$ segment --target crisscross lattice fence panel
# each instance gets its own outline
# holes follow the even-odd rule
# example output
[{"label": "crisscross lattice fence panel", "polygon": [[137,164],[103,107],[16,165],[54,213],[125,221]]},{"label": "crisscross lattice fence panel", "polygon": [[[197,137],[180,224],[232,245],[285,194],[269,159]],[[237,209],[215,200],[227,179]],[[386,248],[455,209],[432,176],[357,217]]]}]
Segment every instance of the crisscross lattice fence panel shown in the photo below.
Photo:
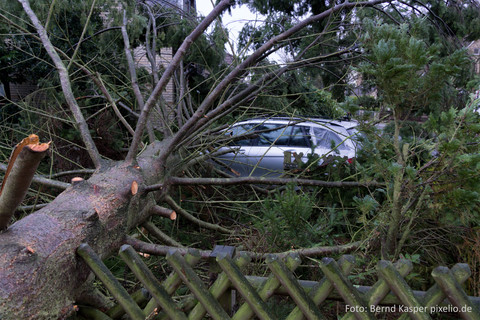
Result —
[{"label": "crisscross lattice fence panel", "polygon": [[[299,255],[290,255],[283,259],[271,254],[265,261],[269,271],[269,276],[247,276],[242,270],[250,263],[248,254],[232,254],[220,253],[215,257],[220,271],[215,281],[208,286],[194,269],[200,258],[199,252],[190,249],[185,256],[174,250],[167,254],[166,259],[173,271],[163,282],[159,281],[131,246],[123,245],[119,254],[145,289],[130,296],[87,244],[83,244],[78,250],[79,255],[83,258],[119,303],[105,313],[83,306],[80,311],[98,319],[111,319],[120,318],[125,312],[131,319],[214,319],[219,320],[236,319],[277,319],[268,303],[273,295],[288,295],[296,305],[285,318],[289,320],[298,319],[326,319],[319,306],[326,300],[342,300],[344,308],[335,317],[340,316],[344,319],[376,319],[376,314],[388,312],[403,319],[429,319],[443,313],[453,314],[464,319],[480,319],[480,298],[467,296],[461,285],[470,277],[470,270],[467,264],[457,264],[452,268],[438,267],[431,273],[435,283],[428,291],[413,291],[404,279],[413,268],[409,260],[400,260],[394,264],[387,261],[380,261],[377,266],[378,280],[373,286],[354,286],[347,277],[353,266],[353,256],[345,255],[337,261],[326,257],[317,263],[324,276],[320,281],[308,281],[296,279],[294,271],[302,263]],[[174,294],[183,283],[188,289],[190,294],[188,299],[177,299]],[[231,293],[233,289],[241,298],[241,302],[233,312],[231,306]],[[135,299],[147,296],[151,300],[141,309]]]}]

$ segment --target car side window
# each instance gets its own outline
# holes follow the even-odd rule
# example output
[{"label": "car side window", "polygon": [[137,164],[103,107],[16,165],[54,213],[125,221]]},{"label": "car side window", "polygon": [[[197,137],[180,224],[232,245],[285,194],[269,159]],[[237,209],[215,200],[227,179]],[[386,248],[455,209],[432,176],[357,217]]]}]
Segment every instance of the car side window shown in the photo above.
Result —
[{"label": "car side window", "polygon": [[238,136],[248,134],[253,134],[253,137],[249,139],[237,140],[230,143],[231,146],[283,146],[306,147],[310,147],[311,143],[310,142],[311,136],[309,131],[309,127],[299,125],[287,126],[280,124],[254,123],[246,124],[235,126],[228,131],[228,134],[232,136]]},{"label": "car side window", "polygon": [[310,136],[308,133],[307,127],[303,126],[294,126],[292,130],[290,140],[288,144],[289,146],[306,147],[310,147]]},{"label": "car side window", "polygon": [[[288,145],[289,138],[289,134],[293,128],[275,124],[262,124],[255,128],[256,131],[265,130],[273,130],[271,131],[263,132],[259,134],[259,138],[258,139],[254,145],[259,146],[283,145]],[[275,130],[275,128],[279,128]]]},{"label": "car side window", "polygon": [[[245,134],[251,133],[253,131],[251,125],[239,125],[232,128],[232,129],[228,131],[228,134],[232,136],[239,136]],[[250,146],[252,143],[252,139],[245,139],[241,140],[237,140],[233,141],[228,145],[235,146]]]},{"label": "car side window", "polygon": [[340,137],[335,133],[329,130],[322,128],[313,128],[313,130],[315,137],[315,145],[330,149],[333,147],[337,146],[337,148],[335,149],[342,150],[348,150],[348,147],[343,143],[343,139]]}]

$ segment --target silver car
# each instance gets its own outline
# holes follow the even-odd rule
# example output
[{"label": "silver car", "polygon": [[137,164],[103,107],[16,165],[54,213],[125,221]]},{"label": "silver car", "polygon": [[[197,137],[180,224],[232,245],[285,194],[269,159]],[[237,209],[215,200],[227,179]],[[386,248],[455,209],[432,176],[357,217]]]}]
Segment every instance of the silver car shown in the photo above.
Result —
[{"label": "silver car", "polygon": [[262,118],[237,122],[224,132],[233,138],[233,142],[228,146],[223,147],[219,150],[222,155],[217,158],[218,162],[240,176],[262,176],[277,177],[283,175],[286,170],[298,167],[299,161],[306,163],[308,159],[307,155],[313,153],[320,157],[319,164],[323,163],[329,156],[340,156],[349,160],[355,157],[357,146],[354,136],[359,133],[355,128],[357,124],[351,121],[337,121],[321,119],[264,118]]}]

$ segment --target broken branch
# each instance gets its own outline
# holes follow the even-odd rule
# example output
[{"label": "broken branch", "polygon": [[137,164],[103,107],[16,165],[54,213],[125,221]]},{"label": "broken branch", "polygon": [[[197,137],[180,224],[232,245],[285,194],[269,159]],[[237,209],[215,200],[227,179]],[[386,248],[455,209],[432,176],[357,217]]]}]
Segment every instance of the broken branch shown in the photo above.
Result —
[{"label": "broken branch", "polygon": [[151,213],[155,215],[165,217],[170,219],[171,220],[175,220],[176,218],[176,213],[174,210],[163,207],[156,205],[151,208]]},{"label": "broken branch", "polygon": [[17,145],[12,154],[7,171],[4,178],[0,192],[0,230],[6,228],[10,220],[17,208],[23,200],[33,179],[36,169],[48,150],[50,143],[45,143],[39,144],[37,135],[31,135]]}]

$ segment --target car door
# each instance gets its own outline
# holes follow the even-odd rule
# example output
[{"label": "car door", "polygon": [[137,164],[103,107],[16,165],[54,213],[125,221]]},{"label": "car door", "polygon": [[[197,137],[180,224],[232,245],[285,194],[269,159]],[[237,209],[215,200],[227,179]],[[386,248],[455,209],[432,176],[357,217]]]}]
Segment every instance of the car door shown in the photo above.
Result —
[{"label": "car door", "polygon": [[[216,158],[228,167],[224,168],[230,173],[241,176],[249,176],[252,170],[252,166],[249,162],[248,154],[250,151],[254,138],[246,137],[248,138],[232,141],[229,146],[223,147],[219,150],[224,154]],[[250,134],[254,131],[254,125],[250,124],[242,124],[234,126],[226,132],[226,134],[233,137],[237,137]],[[231,151],[227,153],[222,152]]]},{"label": "car door", "polygon": [[295,165],[295,160],[302,156],[302,161],[305,162],[307,153],[311,151],[309,136],[308,127],[299,125],[271,124],[265,123],[255,129],[259,133],[257,139],[253,141],[252,146],[247,150],[245,150],[249,163],[252,167],[252,176],[279,176],[283,174],[285,170],[285,152],[289,151],[292,158],[289,162]]}]

